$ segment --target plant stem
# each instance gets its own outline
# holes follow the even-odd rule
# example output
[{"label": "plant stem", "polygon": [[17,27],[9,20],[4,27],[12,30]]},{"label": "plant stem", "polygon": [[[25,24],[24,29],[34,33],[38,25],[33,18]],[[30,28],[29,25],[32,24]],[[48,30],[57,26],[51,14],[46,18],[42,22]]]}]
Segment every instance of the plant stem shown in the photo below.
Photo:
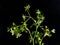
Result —
[{"label": "plant stem", "polygon": [[33,41],[32,44],[34,45],[34,38],[33,38],[31,33],[29,29],[27,31],[29,32],[30,36],[31,37]]},{"label": "plant stem", "polygon": [[[30,15],[29,11],[27,11],[27,12],[29,16],[27,17],[29,17],[26,21],[26,22],[31,18],[35,23],[35,21]],[[32,37],[33,43],[32,41],[33,45],[34,45],[34,38],[33,38],[31,33],[29,29],[27,31],[29,32],[31,39]]]},{"label": "plant stem", "polygon": [[31,16],[28,10],[27,12],[28,14],[31,19],[36,23],[36,20],[33,18]]},{"label": "plant stem", "polygon": [[36,24],[36,20],[35,19],[31,17],[31,18]]},{"label": "plant stem", "polygon": [[33,45],[34,45],[34,38],[33,40]]},{"label": "plant stem", "polygon": [[30,17],[30,14],[28,10],[27,12]]},{"label": "plant stem", "polygon": [[25,21],[26,23],[30,18],[30,17]]},{"label": "plant stem", "polygon": [[41,45],[41,43],[38,44]]}]

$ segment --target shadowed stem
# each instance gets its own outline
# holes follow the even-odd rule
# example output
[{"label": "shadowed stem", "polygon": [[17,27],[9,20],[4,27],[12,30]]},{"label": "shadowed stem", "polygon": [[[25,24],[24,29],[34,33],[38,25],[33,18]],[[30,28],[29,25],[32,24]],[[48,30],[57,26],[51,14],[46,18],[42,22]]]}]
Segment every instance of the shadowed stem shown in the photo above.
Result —
[{"label": "shadowed stem", "polygon": [[27,31],[29,32],[30,36],[31,37],[33,41],[33,45],[34,45],[34,38],[33,38],[31,33],[29,29]]},{"label": "shadowed stem", "polygon": [[33,40],[33,45],[34,45],[34,38]]}]

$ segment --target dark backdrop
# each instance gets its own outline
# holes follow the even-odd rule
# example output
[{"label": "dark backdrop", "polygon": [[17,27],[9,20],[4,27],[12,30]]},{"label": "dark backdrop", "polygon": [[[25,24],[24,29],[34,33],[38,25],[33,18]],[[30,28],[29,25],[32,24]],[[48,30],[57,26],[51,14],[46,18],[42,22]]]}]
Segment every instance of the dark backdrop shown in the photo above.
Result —
[{"label": "dark backdrop", "polygon": [[35,9],[39,9],[43,12],[46,19],[45,18],[44,24],[47,25],[48,25],[48,27],[52,29],[55,28],[56,29],[56,33],[54,34],[53,35],[51,38],[46,38],[46,42],[45,40],[46,45],[60,45],[60,1],[58,0],[29,0],[31,1],[25,0],[19,0],[13,1],[1,0],[0,3],[0,42],[1,40],[0,45],[6,44],[7,45],[29,45],[28,39],[26,34],[26,37],[24,34],[21,38],[17,39],[13,36],[13,38],[10,33],[7,33],[7,27],[11,25],[13,21],[14,22],[17,24],[20,24],[21,18],[21,14],[24,13],[24,7],[26,4],[30,4],[31,6],[31,10],[32,16],[34,16],[32,12],[34,12]]}]

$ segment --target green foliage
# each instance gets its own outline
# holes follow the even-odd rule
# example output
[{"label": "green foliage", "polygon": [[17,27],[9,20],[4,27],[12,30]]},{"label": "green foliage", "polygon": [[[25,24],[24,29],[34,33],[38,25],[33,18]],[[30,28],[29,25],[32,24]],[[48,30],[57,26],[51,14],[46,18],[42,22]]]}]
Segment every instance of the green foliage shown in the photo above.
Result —
[{"label": "green foliage", "polygon": [[[32,45],[35,45],[37,42],[39,45],[44,45],[43,40],[46,36],[51,37],[52,35],[51,32],[53,33],[55,33],[55,29],[54,29],[50,31],[49,28],[47,26],[45,26],[45,29],[44,26],[41,26],[41,23],[43,22],[44,19],[46,18],[42,15],[41,11],[39,9],[36,10],[36,20],[33,17],[31,17],[30,13],[29,13],[30,5],[28,5],[24,7],[25,8],[25,10],[27,12],[28,15],[23,14],[22,17],[24,21],[22,23],[21,25],[16,25],[14,22],[13,25],[10,28],[8,28],[8,32],[10,32],[12,34],[12,36],[15,35],[17,39],[17,38],[22,36],[22,34],[24,32],[28,34],[29,33],[30,35],[29,35],[29,39],[31,44],[32,43]],[[27,27],[30,26],[31,29],[34,25],[36,30],[31,32],[30,29]],[[28,24],[27,23],[31,18],[33,22],[33,24],[31,24],[31,26]],[[40,30],[40,32],[38,31],[38,28]],[[40,28],[40,29],[39,28]]]}]

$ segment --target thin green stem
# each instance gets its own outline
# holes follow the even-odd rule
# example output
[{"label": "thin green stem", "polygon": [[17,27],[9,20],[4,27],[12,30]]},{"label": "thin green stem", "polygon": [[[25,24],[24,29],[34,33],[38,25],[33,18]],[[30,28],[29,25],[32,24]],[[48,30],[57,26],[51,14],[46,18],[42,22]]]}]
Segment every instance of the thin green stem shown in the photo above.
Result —
[{"label": "thin green stem", "polygon": [[30,17],[25,21],[26,23],[30,18]]},{"label": "thin green stem", "polygon": [[36,20],[35,19],[31,17],[31,18],[36,24]]},{"label": "thin green stem", "polygon": [[28,10],[27,12],[29,16],[31,16]]},{"label": "thin green stem", "polygon": [[32,37],[33,43],[32,41],[33,45],[34,45],[34,38],[33,38],[31,33],[29,29],[27,31],[29,32],[31,39]]},{"label": "thin green stem", "polygon": [[36,32],[38,29],[39,25],[36,26]]},{"label": "thin green stem", "polygon": [[33,40],[33,45],[34,45],[34,38]]},{"label": "thin green stem", "polygon": [[31,19],[36,23],[36,20],[33,18],[31,16],[28,10],[27,12],[28,14]]},{"label": "thin green stem", "polygon": [[36,32],[37,30],[37,25],[36,27]]},{"label": "thin green stem", "polygon": [[41,45],[41,43],[38,44]]}]

